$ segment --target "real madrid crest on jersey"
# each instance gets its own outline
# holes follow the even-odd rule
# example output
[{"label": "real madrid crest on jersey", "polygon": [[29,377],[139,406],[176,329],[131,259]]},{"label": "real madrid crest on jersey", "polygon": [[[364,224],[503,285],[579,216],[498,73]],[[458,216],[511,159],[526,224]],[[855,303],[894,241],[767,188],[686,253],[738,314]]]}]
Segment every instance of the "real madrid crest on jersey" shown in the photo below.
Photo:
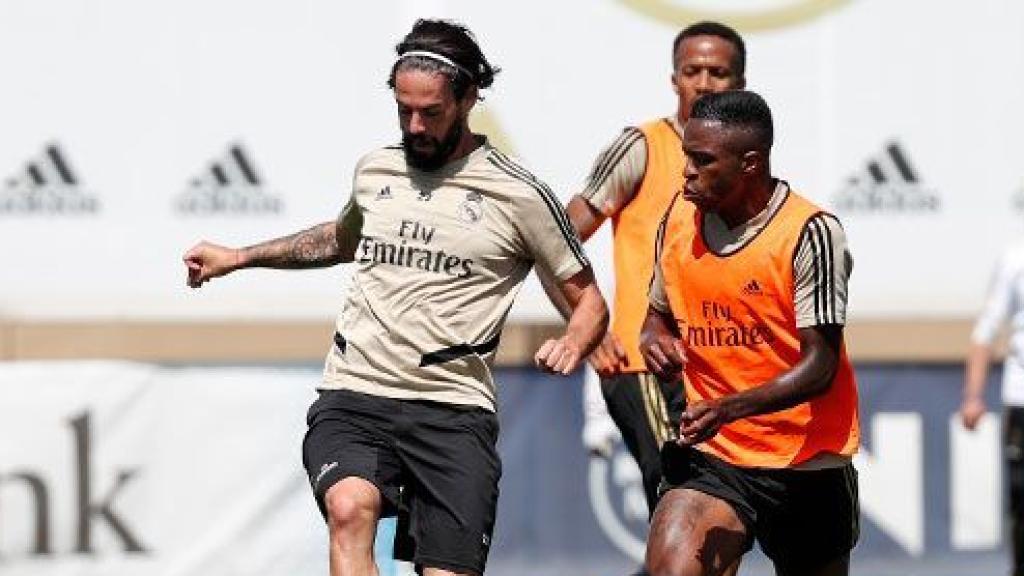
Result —
[{"label": "real madrid crest on jersey", "polygon": [[474,191],[467,193],[466,199],[459,205],[459,216],[465,223],[474,224],[480,221],[483,216],[483,200],[482,195],[478,192]]}]

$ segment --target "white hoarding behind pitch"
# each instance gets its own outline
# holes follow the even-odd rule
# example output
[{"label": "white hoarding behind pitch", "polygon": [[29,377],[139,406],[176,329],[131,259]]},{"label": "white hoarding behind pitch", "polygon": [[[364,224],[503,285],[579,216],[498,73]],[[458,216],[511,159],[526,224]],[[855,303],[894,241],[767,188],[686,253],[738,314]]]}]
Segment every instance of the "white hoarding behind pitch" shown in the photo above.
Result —
[{"label": "white hoarding behind pitch", "polygon": [[[488,57],[504,68],[484,105],[486,125],[565,200],[577,189],[597,153],[623,126],[673,112],[676,103],[669,84],[671,41],[686,19],[727,16],[741,25],[748,44],[748,86],[766,96],[778,125],[773,168],[798,190],[839,213],[847,229],[856,263],[851,288],[852,317],[950,317],[971,314],[979,307],[991,266],[1001,248],[1020,234],[1024,217],[1024,145],[1017,133],[1024,124],[1024,4],[1010,0],[931,2],[784,0],[722,3],[709,0],[623,0],[493,3],[463,1],[338,3],[319,0],[272,2],[180,0],[173,2],[14,0],[0,10],[0,65],[6,80],[0,105],[0,243],[3,259],[0,316],[29,319],[326,318],[339,302],[344,269],[298,273],[255,271],[213,283],[197,295],[186,290],[180,255],[199,238],[240,245],[292,232],[335,216],[346,200],[353,165],[362,153],[399,138],[394,105],[385,84],[395,44],[417,16],[460,19],[475,31]],[[553,319],[555,314],[532,279],[513,312],[513,320]],[[588,246],[602,281],[611,278],[606,232]]]}]

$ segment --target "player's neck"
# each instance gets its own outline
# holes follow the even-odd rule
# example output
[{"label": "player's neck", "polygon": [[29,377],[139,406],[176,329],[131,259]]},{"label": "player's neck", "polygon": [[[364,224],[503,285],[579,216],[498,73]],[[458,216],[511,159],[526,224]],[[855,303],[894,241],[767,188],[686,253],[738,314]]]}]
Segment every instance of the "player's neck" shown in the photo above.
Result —
[{"label": "player's neck", "polygon": [[689,114],[688,111],[680,107],[677,111],[676,115],[676,119],[680,127],[684,127],[688,119]]},{"label": "player's neck", "polygon": [[447,160],[447,164],[467,156],[483,144],[485,138],[478,136],[472,132],[468,125],[464,125],[462,135],[458,143]]},{"label": "player's neck", "polygon": [[769,176],[752,182],[740,196],[740,200],[733,206],[719,210],[718,215],[731,230],[739,226],[748,222],[765,210],[771,200],[775,187],[775,180]]}]

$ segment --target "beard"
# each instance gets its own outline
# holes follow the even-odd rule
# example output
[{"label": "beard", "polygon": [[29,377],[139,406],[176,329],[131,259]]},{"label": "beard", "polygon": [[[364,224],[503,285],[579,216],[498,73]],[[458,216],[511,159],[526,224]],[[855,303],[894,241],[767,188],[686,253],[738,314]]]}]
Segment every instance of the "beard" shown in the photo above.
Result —
[{"label": "beard", "polygon": [[[407,162],[415,168],[425,171],[433,171],[445,165],[461,139],[463,134],[462,122],[456,120],[441,141],[429,135],[414,135],[403,132],[402,143]],[[423,144],[429,145],[428,151],[423,151]],[[422,147],[417,150],[416,145]]]}]

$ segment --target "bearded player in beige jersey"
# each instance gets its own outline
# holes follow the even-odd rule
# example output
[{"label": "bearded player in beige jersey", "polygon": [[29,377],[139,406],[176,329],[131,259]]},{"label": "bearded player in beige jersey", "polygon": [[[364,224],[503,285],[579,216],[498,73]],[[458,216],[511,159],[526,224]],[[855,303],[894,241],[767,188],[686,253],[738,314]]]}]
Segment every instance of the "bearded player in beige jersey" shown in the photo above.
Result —
[{"label": "bearded player in beige jersey", "polygon": [[371,552],[378,518],[399,513],[395,557],[414,562],[420,573],[433,576],[483,573],[494,526],[501,466],[496,449],[498,431],[492,365],[500,333],[512,301],[534,262],[554,277],[573,311],[564,336],[545,342],[534,357],[539,368],[566,375],[594,348],[606,329],[608,314],[589,264],[563,210],[547,186],[469,129],[467,119],[481,89],[491,85],[495,72],[466,28],[449,22],[420,20],[399,45],[389,81],[396,97],[403,144],[374,151],[361,158],[356,168],[351,199],[336,222],[329,222],[291,236],[238,250],[202,243],[185,254],[191,286],[244,267],[307,268],[355,261],[355,268],[327,360],[319,398],[309,410],[302,457],[317,501],[329,527],[331,575],[376,575]]}]

